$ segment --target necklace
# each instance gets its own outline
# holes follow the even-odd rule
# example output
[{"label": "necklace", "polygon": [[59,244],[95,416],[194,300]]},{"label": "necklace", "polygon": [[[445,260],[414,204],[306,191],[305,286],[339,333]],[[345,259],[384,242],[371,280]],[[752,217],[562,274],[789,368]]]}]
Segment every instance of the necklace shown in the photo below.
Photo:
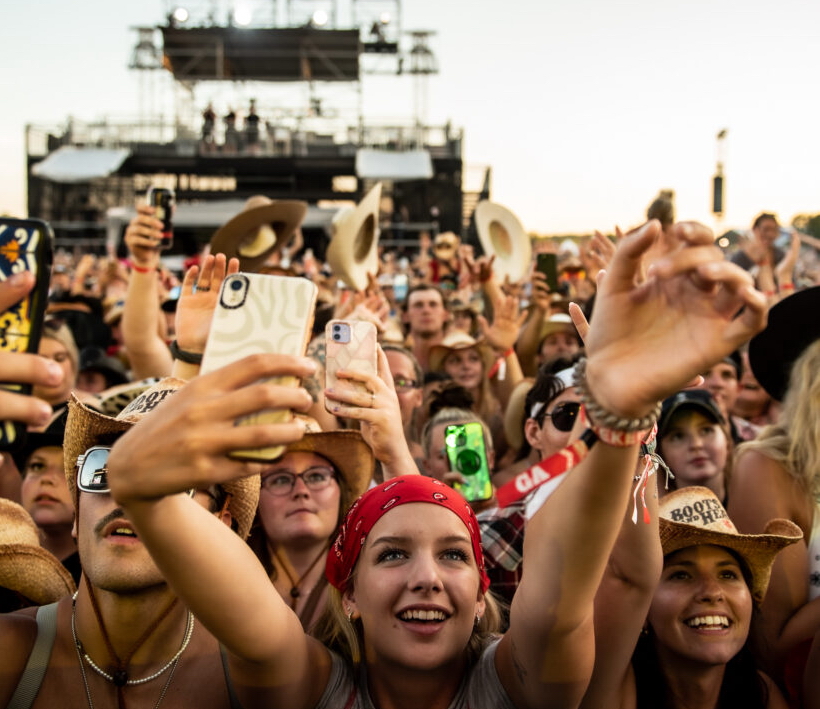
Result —
[{"label": "necklace", "polygon": [[298,598],[302,595],[299,586],[302,582],[315,567],[320,560],[327,555],[327,548],[324,544],[318,556],[313,561],[304,573],[297,579],[290,573],[289,564],[285,562],[279,554],[279,550],[275,549],[273,552],[281,567],[291,584],[291,588],[289,594],[291,598],[290,603],[290,607],[295,610]]},{"label": "necklace", "polygon": [[[76,640],[76,632],[75,634],[75,649],[76,649],[85,691],[87,702],[89,709],[94,709],[94,705],[92,699],[86,673],[80,648],[80,644]],[[154,705],[153,709],[158,709],[166,694],[167,690],[174,675],[179,658],[179,654],[173,659],[171,670],[158,698]],[[117,687],[118,697],[122,691],[122,687]],[[74,630],[73,615],[72,617],[72,630]],[[124,700],[121,705],[124,707]]]},{"label": "necklace", "polygon": [[[182,654],[187,648],[192,636],[194,623],[194,616],[189,609],[187,617],[186,629],[181,646],[175,655],[161,669],[150,675],[140,679],[128,679],[124,680],[124,685],[139,685],[152,681],[164,673],[175,664]],[[120,686],[115,677],[101,669],[83,649],[82,644],[77,637],[75,620],[76,614],[76,592],[73,598],[71,624],[73,638],[79,656],[98,674],[108,681]]]}]

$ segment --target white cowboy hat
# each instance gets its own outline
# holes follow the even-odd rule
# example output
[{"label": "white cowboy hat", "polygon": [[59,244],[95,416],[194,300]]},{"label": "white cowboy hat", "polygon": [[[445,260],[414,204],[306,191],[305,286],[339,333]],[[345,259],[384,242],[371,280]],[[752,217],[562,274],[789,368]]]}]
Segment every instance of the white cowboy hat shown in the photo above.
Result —
[{"label": "white cowboy hat", "polygon": [[516,215],[504,206],[483,199],[475,208],[475,219],[477,231],[483,250],[487,256],[494,255],[493,270],[502,279],[508,275],[510,282],[519,282],[525,278],[531,266],[532,252],[530,239]]},{"label": "white cowboy hat", "polygon": [[368,284],[368,272],[376,276],[379,266],[377,248],[379,236],[379,212],[382,184],[378,182],[356,207],[346,207],[337,212],[332,221],[332,237],[326,252],[326,259],[335,277],[341,279],[350,288],[357,291],[365,290]]}]

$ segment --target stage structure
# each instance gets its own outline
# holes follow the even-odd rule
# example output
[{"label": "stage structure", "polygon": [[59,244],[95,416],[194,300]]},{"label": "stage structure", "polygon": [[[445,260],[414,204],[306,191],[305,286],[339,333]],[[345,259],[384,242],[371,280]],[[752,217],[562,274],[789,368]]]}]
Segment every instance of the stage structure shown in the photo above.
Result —
[{"label": "stage structure", "polygon": [[[60,127],[27,126],[28,214],[51,221],[61,246],[99,250],[119,240],[136,201],[152,183],[174,188],[180,205],[175,248],[192,254],[250,196],[262,194],[274,199],[304,199],[311,205],[304,231],[309,245],[323,255],[330,221],[338,206],[359,200],[376,181],[383,181],[383,235],[398,245],[413,246],[420,232],[451,230],[468,236],[473,208],[478,199],[489,197],[489,170],[484,168],[477,190],[463,190],[463,130],[451,125],[427,125],[427,81],[439,71],[430,43],[435,32],[401,28],[401,0],[268,0],[195,0],[167,5],[162,25],[138,28],[129,67],[138,73],[141,115],[135,120],[82,121],[70,118]],[[381,82],[381,108],[399,106],[409,96],[406,119],[384,121],[369,115],[366,88],[368,81]],[[172,96],[173,111],[162,105],[162,93]]]}]

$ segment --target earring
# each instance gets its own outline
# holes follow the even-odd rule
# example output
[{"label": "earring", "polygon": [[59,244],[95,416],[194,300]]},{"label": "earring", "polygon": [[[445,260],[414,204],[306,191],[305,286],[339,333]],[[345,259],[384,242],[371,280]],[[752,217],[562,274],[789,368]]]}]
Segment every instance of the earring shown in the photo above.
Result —
[{"label": "earring", "polygon": [[474,621],[474,627],[478,627],[480,623],[481,619],[481,615],[480,614],[476,614]]},{"label": "earring", "polygon": [[352,610],[348,610],[347,616],[348,622],[352,624],[353,620],[353,612]]}]

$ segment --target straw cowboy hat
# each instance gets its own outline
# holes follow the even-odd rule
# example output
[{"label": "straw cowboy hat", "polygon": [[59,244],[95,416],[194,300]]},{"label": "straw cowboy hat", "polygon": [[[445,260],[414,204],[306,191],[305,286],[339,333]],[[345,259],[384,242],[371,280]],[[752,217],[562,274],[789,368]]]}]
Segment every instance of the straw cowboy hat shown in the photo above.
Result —
[{"label": "straw cowboy hat", "polygon": [[326,251],[326,259],[335,277],[341,280],[350,288],[356,291],[365,290],[368,284],[368,273],[376,275],[379,268],[377,247],[380,234],[379,221],[379,212],[382,184],[378,182],[356,207],[345,207],[338,211],[332,221],[332,236]]},{"label": "straw cowboy hat", "polygon": [[441,343],[432,347],[429,354],[429,371],[441,371],[445,360],[451,352],[473,348],[478,351],[483,361],[485,377],[493,365],[496,358],[492,348],[483,341],[477,340],[465,332],[458,330],[452,330],[446,334]]},{"label": "straw cowboy hat", "polygon": [[796,292],[777,303],[769,310],[767,326],[750,341],[748,351],[750,365],[755,378],[769,395],[777,401],[782,401],[788,388],[791,370],[795,362],[810,345],[820,337],[820,320],[817,315],[820,310],[820,285]]},{"label": "straw cowboy hat", "polygon": [[270,255],[284,247],[304,219],[307,212],[307,202],[295,200],[272,200],[263,196],[253,196],[246,201],[244,209],[216,231],[211,240],[210,249],[213,254],[224,253],[228,258],[235,257],[240,260],[240,270],[246,272],[254,272],[263,265]]},{"label": "straw cowboy hat", "polygon": [[436,258],[447,261],[455,257],[460,243],[460,238],[452,231],[439,233],[434,239],[433,250]]},{"label": "straw cowboy hat", "polygon": [[77,589],[70,574],[54,555],[40,546],[37,527],[31,517],[21,505],[4,498],[0,498],[0,586],[15,591],[31,601],[35,605],[49,604],[67,595],[71,595]]},{"label": "straw cowboy hat", "polygon": [[787,519],[774,519],[768,522],[762,535],[739,534],[716,495],[706,487],[690,486],[666,494],[660,501],[659,509],[660,537],[664,556],[681,549],[699,545],[710,545],[724,547],[734,552],[743,560],[751,575],[751,590],[753,598],[759,603],[765,595],[775,557],[781,549],[800,540],[803,535],[799,527]]},{"label": "straw cowboy hat", "polygon": [[[168,397],[185,384],[182,379],[166,378],[141,393],[134,399],[115,417],[106,416],[83,404],[73,394],[68,406],[69,410],[64,441],[64,466],[66,478],[73,498],[76,499],[76,463],[78,456],[93,446],[109,444],[128,430],[142,418],[152,412]],[[260,487],[260,478],[258,474],[221,484],[225,491],[231,495],[229,510],[237,525],[237,532],[243,540],[248,535],[258,502]]]},{"label": "straw cowboy hat", "polygon": [[487,257],[494,254],[493,271],[503,280],[506,275],[511,282],[519,282],[525,278],[531,266],[532,252],[530,239],[516,215],[504,206],[483,199],[475,208],[475,219],[477,231],[483,249]]}]

